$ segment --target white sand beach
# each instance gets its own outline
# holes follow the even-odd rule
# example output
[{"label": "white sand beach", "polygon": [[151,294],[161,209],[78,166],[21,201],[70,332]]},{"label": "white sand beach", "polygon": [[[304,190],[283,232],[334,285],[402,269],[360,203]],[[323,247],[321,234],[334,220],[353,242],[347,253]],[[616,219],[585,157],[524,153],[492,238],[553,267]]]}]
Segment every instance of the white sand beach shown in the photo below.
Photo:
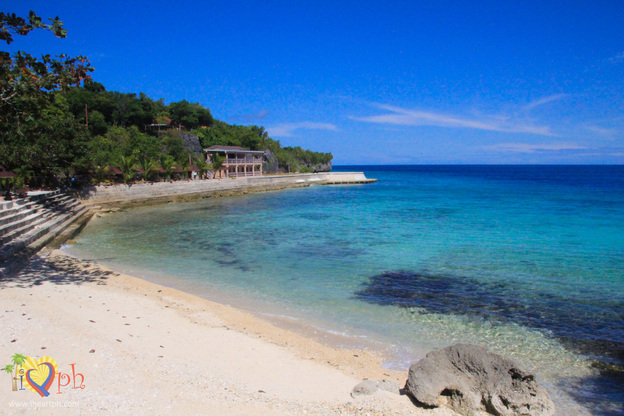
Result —
[{"label": "white sand beach", "polygon": [[82,261],[56,250],[35,256],[26,268],[14,277],[0,282],[0,365],[9,364],[11,355],[18,353],[34,357],[48,356],[55,359],[61,372],[71,374],[71,366],[84,377],[84,389],[72,389],[73,381],[82,382],[77,373],[74,380],[62,379],[61,386],[55,381],[49,389],[50,396],[44,398],[30,391],[11,391],[10,375],[0,374],[0,414],[31,414],[35,408],[42,414],[81,414],[118,413],[128,414],[287,415],[454,415],[449,409],[426,410],[415,407],[407,396],[384,392],[365,397],[352,398],[350,392],[362,379],[395,379],[402,387],[408,374],[390,371],[380,366],[381,358],[367,352],[335,349],[274,326],[247,313],[176,290],[110,271],[96,264]]}]

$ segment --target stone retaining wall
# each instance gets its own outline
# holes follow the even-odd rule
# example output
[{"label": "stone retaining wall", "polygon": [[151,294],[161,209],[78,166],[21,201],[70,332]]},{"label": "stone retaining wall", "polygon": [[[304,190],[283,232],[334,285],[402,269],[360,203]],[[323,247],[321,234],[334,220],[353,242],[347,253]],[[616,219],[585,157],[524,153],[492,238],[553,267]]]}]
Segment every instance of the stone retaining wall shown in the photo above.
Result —
[{"label": "stone retaining wall", "polygon": [[159,203],[170,201],[190,200],[207,196],[222,196],[254,192],[258,192],[314,185],[349,184],[357,184],[375,182],[376,180],[366,178],[362,172],[329,172],[325,173],[249,177],[232,179],[222,179],[145,183],[126,185],[97,186],[84,189],[75,195],[84,203],[91,205],[122,206],[126,205]]}]

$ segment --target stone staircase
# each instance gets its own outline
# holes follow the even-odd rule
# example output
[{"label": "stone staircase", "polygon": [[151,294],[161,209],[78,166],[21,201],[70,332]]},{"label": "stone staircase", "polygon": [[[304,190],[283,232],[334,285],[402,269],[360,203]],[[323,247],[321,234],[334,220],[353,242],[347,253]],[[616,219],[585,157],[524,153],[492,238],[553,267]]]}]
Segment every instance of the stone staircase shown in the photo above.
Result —
[{"label": "stone staircase", "polygon": [[51,241],[68,227],[87,214],[89,210],[73,197],[56,191],[49,192],[31,193],[29,197],[8,201],[0,202],[0,266],[9,262],[12,258],[24,255],[31,255],[38,251]]}]

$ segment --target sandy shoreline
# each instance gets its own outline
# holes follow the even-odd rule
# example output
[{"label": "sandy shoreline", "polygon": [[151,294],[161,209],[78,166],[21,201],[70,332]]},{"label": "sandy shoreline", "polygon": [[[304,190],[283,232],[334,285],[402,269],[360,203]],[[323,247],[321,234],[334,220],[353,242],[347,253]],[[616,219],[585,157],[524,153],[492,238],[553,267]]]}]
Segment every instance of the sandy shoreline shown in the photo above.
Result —
[{"label": "sandy shoreline", "polygon": [[[245,312],[137,278],[116,273],[93,263],[81,261],[56,250],[35,256],[26,268],[14,277],[0,282],[0,353],[2,368],[14,353],[21,353],[34,357],[51,356],[57,361],[60,372],[71,373],[70,363],[84,378],[84,389],[52,385],[47,399],[29,391],[11,392],[9,375],[4,373],[0,397],[0,414],[29,414],[35,406],[43,414],[56,414],[62,406],[63,412],[92,414],[108,411],[141,414],[208,414],[231,415],[256,414],[277,415],[308,414],[330,415],[373,414],[451,415],[449,410],[427,410],[416,408],[407,397],[381,391],[369,397],[351,398],[350,392],[362,379],[393,379],[404,385],[406,373],[389,371],[381,366],[381,358],[364,351],[334,349],[289,331],[274,326]],[[24,402],[27,408],[15,408],[16,402]],[[44,402],[58,407],[41,407]]]}]

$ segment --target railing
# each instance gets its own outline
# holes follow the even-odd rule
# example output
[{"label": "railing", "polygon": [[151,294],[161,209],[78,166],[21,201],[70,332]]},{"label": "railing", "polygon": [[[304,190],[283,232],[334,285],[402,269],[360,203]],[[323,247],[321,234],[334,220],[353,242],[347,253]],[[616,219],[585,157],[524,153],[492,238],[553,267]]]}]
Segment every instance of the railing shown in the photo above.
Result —
[{"label": "railing", "polygon": [[254,172],[228,172],[228,177],[245,177],[262,176],[262,172],[258,171]]},{"label": "railing", "polygon": [[240,164],[261,164],[263,159],[259,158],[249,159],[247,158],[230,158],[226,159],[225,163]]}]

